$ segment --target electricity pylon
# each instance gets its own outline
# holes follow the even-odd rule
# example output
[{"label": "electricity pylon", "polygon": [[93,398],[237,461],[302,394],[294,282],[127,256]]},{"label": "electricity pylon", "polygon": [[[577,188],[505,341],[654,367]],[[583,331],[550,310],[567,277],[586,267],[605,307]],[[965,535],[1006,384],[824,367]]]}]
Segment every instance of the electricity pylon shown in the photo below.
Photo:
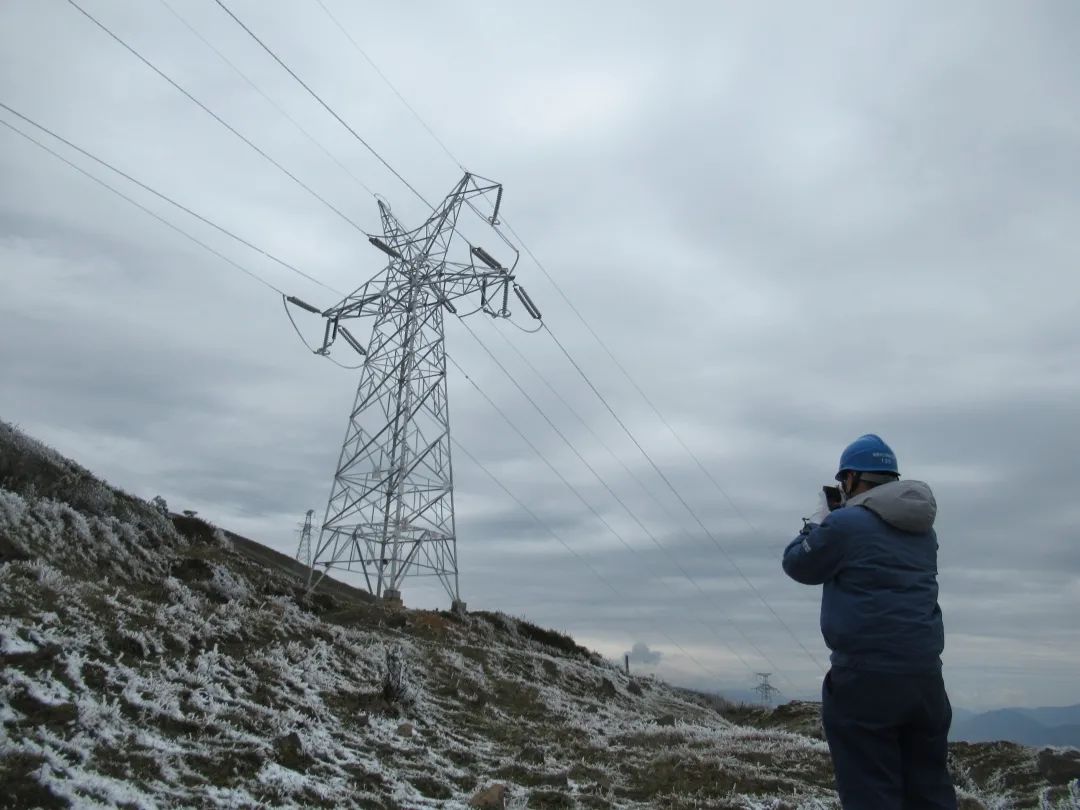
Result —
[{"label": "electricity pylon", "polygon": [[[502,186],[467,173],[418,229],[405,230],[382,199],[378,203],[384,236],[368,240],[390,258],[386,268],[341,302],[321,313],[327,320],[321,354],[327,354],[338,336],[364,357],[358,385],[312,565],[324,574],[331,568],[362,571],[370,591],[390,604],[401,604],[401,581],[407,576],[435,576],[442,582],[455,610],[464,611],[459,589],[444,333],[444,311],[456,315],[463,298],[479,299],[471,310],[459,317],[481,312],[493,317],[508,317],[509,292],[512,288],[530,316],[538,320],[541,314],[513,277],[519,254],[497,228]],[[456,229],[463,205],[479,212],[473,199],[495,193],[495,203],[486,223],[514,254],[507,267],[481,247],[467,243]],[[342,322],[363,317],[375,320],[366,348]],[[291,297],[289,301],[317,313],[315,308]],[[452,249],[464,254],[458,261],[449,257]]]},{"label": "electricity pylon", "polygon": [[312,565],[312,553],[311,542],[312,534],[314,509],[309,509],[306,514],[301,530],[296,559],[300,562],[309,567]]},{"label": "electricity pylon", "polygon": [[764,673],[760,672],[756,674],[760,680],[754,690],[759,696],[762,705],[767,706],[771,705],[773,698],[780,692],[773,685],[769,683],[769,678],[772,673]]}]

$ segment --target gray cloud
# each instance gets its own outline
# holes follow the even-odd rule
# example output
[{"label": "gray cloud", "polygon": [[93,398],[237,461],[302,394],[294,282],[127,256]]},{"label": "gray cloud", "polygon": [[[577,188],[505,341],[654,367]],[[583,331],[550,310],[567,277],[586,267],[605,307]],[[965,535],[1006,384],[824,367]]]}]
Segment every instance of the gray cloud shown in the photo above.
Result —
[{"label": "gray cloud", "polygon": [[624,654],[631,663],[635,663],[649,665],[654,665],[659,663],[662,657],[662,652],[651,650],[648,645],[642,642],[636,642],[630,651]]},{"label": "gray cloud", "polygon": [[[455,322],[447,325],[448,349],[634,551],[628,551],[458,376],[449,380],[454,435],[576,552],[572,557],[460,454],[454,458],[461,580],[469,606],[497,608],[569,631],[613,658],[648,637],[662,674],[684,684],[745,689],[764,666],[788,696],[815,694],[820,672],[731,565],[728,556],[803,643],[824,660],[817,624],[818,592],[784,579],[777,560],[848,439],[874,429],[896,446],[905,474],[930,481],[939,498],[940,584],[948,639],[945,673],[958,706],[1074,703],[1080,573],[1076,503],[1080,328],[1075,320],[1080,134],[1073,5],[954,4],[924,15],[901,4],[846,3],[826,16],[816,9],[692,4],[676,15],[638,6],[559,3],[529,8],[476,2],[424,10],[384,7],[375,16],[336,2],[332,8],[467,166],[505,182],[504,214],[724,489],[718,492],[672,438],[529,260],[517,274],[558,334],[714,536],[710,541],[545,336],[473,321],[471,325],[664,548],[661,552]],[[291,553],[304,510],[323,509],[357,377],[307,355],[269,291],[2,129],[0,140],[0,414],[138,495],[156,495]],[[365,237],[281,175],[75,13],[18,0],[0,9],[0,98],[342,291],[354,289],[380,265]],[[373,200],[160,6],[96,0],[88,8],[366,229],[379,228]],[[444,194],[459,172],[323,15],[239,3],[237,11],[429,198]],[[174,7],[411,224],[424,208],[211,4],[175,2]],[[328,306],[336,297],[134,191],[138,198],[292,294]],[[505,344],[497,328],[590,424],[586,431]],[[445,595],[422,580],[405,593],[411,604],[444,606]],[[299,320],[313,340],[320,324]]]}]

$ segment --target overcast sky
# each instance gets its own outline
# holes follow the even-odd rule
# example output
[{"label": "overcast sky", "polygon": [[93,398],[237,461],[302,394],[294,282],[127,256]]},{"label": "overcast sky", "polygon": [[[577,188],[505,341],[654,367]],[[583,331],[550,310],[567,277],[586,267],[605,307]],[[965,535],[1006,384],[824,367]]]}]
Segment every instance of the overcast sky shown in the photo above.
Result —
[{"label": "overcast sky", "polygon": [[[903,475],[928,481],[937,493],[946,679],[955,704],[972,708],[1078,703],[1080,662],[1080,384],[1076,221],[1080,215],[1080,8],[1071,2],[840,3],[435,3],[374,5],[324,1],[466,168],[505,183],[503,214],[736,505],[704,477],[535,266],[524,258],[517,275],[561,338],[764,599],[819,661],[827,656],[816,625],[820,591],[787,580],[778,562],[848,440],[878,431],[897,451]],[[292,554],[303,513],[325,505],[358,375],[313,356],[298,342],[274,293],[0,126],[0,415],[131,492],[155,496]],[[638,645],[635,666],[691,686],[742,689],[765,669],[788,697],[817,695],[821,671],[681,507],[547,337],[473,318],[472,326],[668,551],[662,554],[542,421],[456,321],[446,328],[451,353],[628,541],[631,554],[597,522],[458,374],[450,378],[453,433],[618,591],[616,595],[459,453],[454,463],[462,595],[471,608],[496,609],[564,630],[613,658]],[[0,6],[0,100],[339,290],[352,290],[380,270],[383,257],[353,228],[161,79],[63,0],[9,0]],[[380,229],[373,189],[412,227],[426,209],[210,0],[169,0],[170,6],[348,169],[348,174],[193,34],[163,1],[78,0],[86,9],[365,230]],[[229,0],[229,6],[427,198],[441,198],[461,172],[314,1]],[[50,141],[49,145],[281,288],[323,307],[338,299]],[[509,338],[591,425],[587,432],[502,340]],[[445,593],[408,581],[407,604],[446,607]],[[313,341],[321,328],[315,316],[301,321]],[[1,109],[0,120],[30,129]]]}]

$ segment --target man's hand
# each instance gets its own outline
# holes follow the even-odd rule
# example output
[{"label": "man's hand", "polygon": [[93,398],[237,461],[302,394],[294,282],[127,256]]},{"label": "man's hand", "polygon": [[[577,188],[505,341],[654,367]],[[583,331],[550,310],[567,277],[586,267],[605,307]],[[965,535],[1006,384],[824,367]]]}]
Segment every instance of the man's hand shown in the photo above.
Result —
[{"label": "man's hand", "polygon": [[818,495],[818,502],[811,516],[808,520],[812,524],[820,525],[831,512],[824,490],[819,490]]}]

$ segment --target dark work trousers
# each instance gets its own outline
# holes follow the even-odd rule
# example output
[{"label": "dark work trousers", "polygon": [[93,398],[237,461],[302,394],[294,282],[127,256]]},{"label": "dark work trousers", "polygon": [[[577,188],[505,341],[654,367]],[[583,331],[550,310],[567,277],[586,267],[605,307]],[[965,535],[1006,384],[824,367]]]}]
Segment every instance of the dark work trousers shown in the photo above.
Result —
[{"label": "dark work trousers", "polygon": [[838,792],[844,810],[957,810],[957,801],[947,768],[947,737],[953,715],[940,672],[908,675],[878,673],[835,667],[824,677],[822,719],[834,767]]}]

